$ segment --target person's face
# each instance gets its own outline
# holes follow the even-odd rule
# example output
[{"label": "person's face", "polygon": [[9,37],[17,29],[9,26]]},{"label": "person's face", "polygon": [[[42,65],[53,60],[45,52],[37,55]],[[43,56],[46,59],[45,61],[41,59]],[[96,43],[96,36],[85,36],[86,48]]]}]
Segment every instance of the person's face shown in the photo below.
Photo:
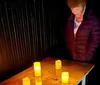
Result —
[{"label": "person's face", "polygon": [[80,17],[82,14],[84,10],[84,7],[82,6],[79,6],[71,8],[72,13],[77,17]]}]

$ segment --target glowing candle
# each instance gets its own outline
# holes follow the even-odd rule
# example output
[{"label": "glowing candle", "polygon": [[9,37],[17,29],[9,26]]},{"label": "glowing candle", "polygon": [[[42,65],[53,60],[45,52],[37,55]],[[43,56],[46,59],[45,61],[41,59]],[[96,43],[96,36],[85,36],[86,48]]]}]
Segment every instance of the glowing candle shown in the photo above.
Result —
[{"label": "glowing candle", "polygon": [[67,72],[62,72],[61,76],[62,82],[63,83],[69,83],[69,73]]},{"label": "glowing candle", "polygon": [[41,66],[40,62],[34,62],[34,72],[35,76],[41,76]]},{"label": "glowing candle", "polygon": [[23,85],[30,85],[30,79],[27,77],[26,77],[22,79],[23,83]]},{"label": "glowing candle", "polygon": [[57,60],[56,59],[55,64],[56,69],[60,69],[62,67],[62,63],[61,60]]},{"label": "glowing candle", "polygon": [[36,83],[36,85],[42,85],[42,80],[37,80]]}]

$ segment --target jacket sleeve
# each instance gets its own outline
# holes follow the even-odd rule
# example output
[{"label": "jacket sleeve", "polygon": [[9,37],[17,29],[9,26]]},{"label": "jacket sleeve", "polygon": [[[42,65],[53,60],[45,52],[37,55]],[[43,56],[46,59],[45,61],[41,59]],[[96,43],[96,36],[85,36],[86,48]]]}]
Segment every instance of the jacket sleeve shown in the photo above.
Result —
[{"label": "jacket sleeve", "polygon": [[97,19],[94,23],[94,25],[91,31],[91,33],[92,37],[91,35],[92,39],[88,47],[86,55],[86,59],[87,57],[89,61],[92,61],[94,55],[98,46],[99,46],[100,42],[100,24],[98,20]]}]

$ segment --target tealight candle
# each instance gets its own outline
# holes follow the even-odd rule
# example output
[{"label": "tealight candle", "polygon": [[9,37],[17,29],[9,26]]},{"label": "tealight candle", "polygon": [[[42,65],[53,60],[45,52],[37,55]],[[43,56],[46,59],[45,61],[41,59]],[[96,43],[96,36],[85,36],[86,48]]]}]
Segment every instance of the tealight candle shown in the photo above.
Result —
[{"label": "tealight candle", "polygon": [[57,60],[56,59],[55,64],[56,69],[60,69],[62,67],[62,63],[61,60]]},{"label": "tealight candle", "polygon": [[61,76],[62,82],[63,83],[69,83],[69,73],[67,72],[62,72]]},{"label": "tealight candle", "polygon": [[22,79],[23,83],[23,85],[30,85],[30,79],[27,77],[26,77]]},{"label": "tealight candle", "polygon": [[34,62],[34,72],[35,76],[41,76],[41,63],[39,62]]}]

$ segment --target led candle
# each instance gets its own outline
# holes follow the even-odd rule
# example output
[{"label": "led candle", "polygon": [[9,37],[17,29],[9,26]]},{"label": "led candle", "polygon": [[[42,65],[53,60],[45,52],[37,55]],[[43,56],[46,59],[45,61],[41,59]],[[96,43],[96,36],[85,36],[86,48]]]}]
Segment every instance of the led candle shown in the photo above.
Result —
[{"label": "led candle", "polygon": [[61,76],[62,82],[63,83],[69,83],[69,73],[67,72],[62,72]]},{"label": "led candle", "polygon": [[55,64],[56,69],[60,69],[62,67],[62,63],[61,60],[57,60],[56,59]]},{"label": "led candle", "polygon": [[36,85],[42,85],[42,80],[37,80],[36,83]]},{"label": "led candle", "polygon": [[41,76],[41,66],[40,62],[34,62],[34,72],[35,76]]},{"label": "led candle", "polygon": [[23,83],[23,85],[30,85],[30,79],[27,77],[26,77],[22,79]]}]

